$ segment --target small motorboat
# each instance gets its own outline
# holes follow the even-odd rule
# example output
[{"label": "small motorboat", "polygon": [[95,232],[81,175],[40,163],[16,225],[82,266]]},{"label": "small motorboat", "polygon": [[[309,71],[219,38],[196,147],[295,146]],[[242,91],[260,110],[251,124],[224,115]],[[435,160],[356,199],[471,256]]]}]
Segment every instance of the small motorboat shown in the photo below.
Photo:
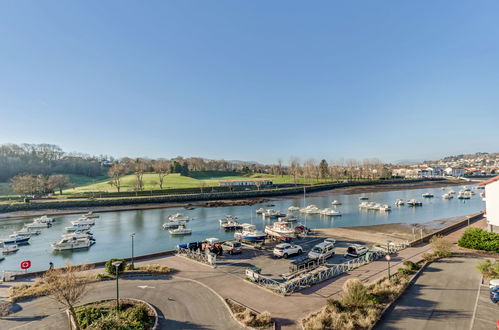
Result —
[{"label": "small motorboat", "polygon": [[92,218],[97,218],[101,217],[97,214],[95,214],[91,211],[83,215],[83,217],[91,219]]},{"label": "small motorboat", "polygon": [[406,202],[400,199],[399,199],[395,202],[395,206],[403,206],[405,203]]},{"label": "small motorboat", "polygon": [[186,228],[185,225],[181,224],[175,229],[170,229],[169,232],[172,235],[188,235],[192,234],[192,229]]},{"label": "small motorboat", "polygon": [[64,229],[68,232],[73,232],[77,230],[89,230],[92,226],[88,224],[74,224],[71,226],[69,226]]},{"label": "small motorboat", "polygon": [[378,208],[379,212],[380,211],[386,212],[391,211],[391,207],[389,205],[383,204],[385,205],[380,205]]},{"label": "small motorboat", "polygon": [[359,200],[368,200],[369,198],[365,196],[361,196],[360,195]]},{"label": "small motorboat", "polygon": [[270,210],[267,210],[262,214],[264,217],[275,218],[285,217],[287,215],[278,211],[272,209],[268,209]]},{"label": "small motorboat", "polygon": [[27,224],[25,224],[25,227],[30,229],[34,229],[47,228],[52,226],[52,224],[48,222],[40,222],[34,221],[34,222]]},{"label": "small motorboat", "polygon": [[321,210],[315,205],[311,204],[312,205],[309,205],[304,208],[300,209],[301,214],[302,213],[309,214],[319,214]]},{"label": "small motorboat", "polygon": [[451,199],[454,197],[453,195],[449,193],[446,193],[442,195],[443,200],[444,199],[448,199],[446,200]]},{"label": "small motorboat", "polygon": [[242,226],[238,221],[234,220],[238,218],[237,217],[229,216],[225,216],[227,217],[223,219],[219,219],[219,223],[222,228],[228,231],[231,230],[237,230],[242,229]]},{"label": "small motorboat", "polygon": [[264,208],[260,208],[256,210],[256,214],[262,214],[266,211],[265,210]]},{"label": "small motorboat", "polygon": [[333,205],[342,205],[342,203],[336,200],[334,200],[330,203]]},{"label": "small motorboat", "polygon": [[50,218],[45,215],[42,216],[34,219],[33,220],[34,222],[47,223],[53,223],[54,221],[54,219],[52,218]]},{"label": "small motorboat", "polygon": [[171,220],[170,220],[162,225],[163,229],[168,229],[177,228],[181,225],[185,225],[186,223],[185,221]]},{"label": "small motorboat", "polygon": [[322,215],[329,216],[341,216],[341,212],[338,211],[330,208],[326,208],[320,211],[321,216]]},{"label": "small motorboat", "polygon": [[296,233],[294,228],[293,228],[289,222],[281,221],[277,221],[279,222],[275,222],[271,225],[269,225],[265,226],[265,232],[267,235],[275,237],[281,239],[295,238],[296,237]]},{"label": "small motorboat", "polygon": [[28,244],[30,239],[30,237],[22,236],[14,234],[9,235],[9,238],[2,240],[2,242],[4,245],[5,246],[7,244],[18,244],[16,245],[23,244]]},{"label": "small motorboat", "polygon": [[72,250],[77,249],[88,248],[95,243],[95,241],[90,239],[87,237],[83,237],[79,238],[75,237],[63,237],[59,242],[53,243],[51,245],[53,249],[54,250],[58,251],[67,250]]},{"label": "small motorboat", "polygon": [[71,221],[71,224],[74,225],[91,225],[91,226],[95,225],[95,221],[94,218],[87,218],[83,217],[76,220]]},{"label": "small motorboat", "polygon": [[299,217],[293,216],[288,215],[288,216],[281,218],[281,221],[292,222],[296,222],[300,219],[297,218]]},{"label": "small motorboat", "polygon": [[188,216],[181,213],[176,213],[174,214],[169,216],[168,219],[173,221],[177,220],[178,221],[182,221],[187,222],[191,219]]},{"label": "small motorboat", "polygon": [[300,210],[300,208],[296,206],[290,206],[288,209],[289,212],[296,212]]},{"label": "small motorboat", "polygon": [[2,248],[2,253],[5,254],[11,254],[17,252],[19,249],[18,245],[14,244],[10,244],[8,245],[4,245],[3,250]]},{"label": "small motorboat", "polygon": [[422,206],[424,204],[420,201],[418,201],[414,199],[412,199],[406,202],[407,206],[412,207],[418,206]]},{"label": "small motorboat", "polygon": [[33,235],[37,235],[41,234],[41,230],[35,229],[31,229],[27,227],[24,227],[20,230],[13,233],[16,234],[20,236],[27,236],[31,237]]},{"label": "small motorboat", "polygon": [[87,232],[83,232],[79,231],[81,232],[74,232],[66,234],[62,234],[61,237],[63,238],[67,238],[71,239],[76,238],[74,239],[83,238],[87,238],[91,240],[95,241],[95,239],[92,234],[93,233]]},{"label": "small motorboat", "polygon": [[435,196],[429,192],[425,192],[427,193],[423,193],[422,196],[422,197],[427,198],[432,198]]},{"label": "small motorboat", "polygon": [[234,233],[234,238],[236,239],[253,242],[260,242],[265,240],[266,235],[264,232],[257,230],[255,225],[249,224],[245,223],[247,224],[242,224],[242,230]]}]

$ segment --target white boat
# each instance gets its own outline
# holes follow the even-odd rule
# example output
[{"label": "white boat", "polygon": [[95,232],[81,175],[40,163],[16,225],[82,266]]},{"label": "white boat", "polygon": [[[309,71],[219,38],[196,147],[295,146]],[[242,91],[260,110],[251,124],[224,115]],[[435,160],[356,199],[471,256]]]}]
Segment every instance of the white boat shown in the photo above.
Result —
[{"label": "white boat", "polygon": [[322,215],[331,216],[341,216],[341,212],[338,211],[330,208],[326,208],[320,211],[321,216]]},{"label": "white boat", "polygon": [[64,229],[68,232],[71,232],[79,230],[89,230],[91,227],[91,225],[87,224],[78,224],[70,226],[69,226]]},{"label": "white boat", "polygon": [[334,200],[330,203],[333,205],[341,205],[342,203],[336,200]]},{"label": "white boat", "polygon": [[422,196],[422,197],[427,198],[431,198],[435,196],[429,192],[425,192],[427,193],[423,193]]},{"label": "white boat", "polygon": [[454,196],[453,195],[449,193],[446,193],[442,195],[442,198],[447,199],[452,199]]},{"label": "white boat", "polygon": [[2,248],[2,253],[5,254],[9,254],[17,252],[19,249],[18,245],[14,244],[9,244],[11,245],[4,245],[3,250]]},{"label": "white boat", "polygon": [[417,206],[421,206],[424,204],[420,201],[418,201],[414,199],[411,199],[406,202],[407,205],[411,207]]},{"label": "white boat", "polygon": [[78,232],[74,232],[63,234],[60,236],[63,238],[88,238],[91,240],[95,240],[92,233],[91,233],[87,231],[76,231]]},{"label": "white boat", "polygon": [[396,206],[403,206],[405,203],[406,202],[400,199],[398,199],[395,203]]},{"label": "white boat", "polygon": [[169,216],[168,219],[172,221],[182,221],[187,222],[191,219],[188,216],[181,213],[176,213],[174,214]]},{"label": "white boat", "polygon": [[33,235],[39,235],[41,232],[41,230],[36,229],[32,229],[25,227],[24,227],[20,230],[13,233],[16,234],[20,236],[27,236],[31,237]]},{"label": "white boat", "polygon": [[380,205],[378,209],[379,211],[388,212],[386,211],[391,211],[391,207],[389,205],[383,204],[385,205]]},{"label": "white boat", "polygon": [[185,225],[182,224],[178,226],[178,228],[168,230],[171,235],[188,235],[192,234],[192,229],[186,228]]},{"label": "white boat", "polygon": [[300,209],[301,214],[302,213],[311,214],[318,214],[320,213],[320,209],[316,206],[312,204],[304,208]]},{"label": "white boat", "polygon": [[296,212],[300,210],[300,208],[296,206],[290,206],[288,209],[289,212]]},{"label": "white boat", "polygon": [[242,230],[234,233],[234,237],[235,239],[248,241],[255,242],[259,242],[265,240],[266,235],[263,231],[257,230],[255,225],[244,223],[246,224],[242,224]]},{"label": "white boat", "polygon": [[219,221],[220,227],[221,227],[226,230],[237,230],[242,229],[242,225],[236,220],[237,218],[238,217],[230,216],[225,216],[227,217],[223,219],[219,219]]},{"label": "white boat", "polygon": [[449,190],[449,192],[448,193],[453,195],[457,193],[453,190]]},{"label": "white boat", "polygon": [[76,220],[71,221],[71,224],[74,225],[88,225],[92,226],[95,225],[95,220],[92,218],[85,218],[83,217]]},{"label": "white boat", "polygon": [[101,217],[97,214],[95,214],[91,211],[83,215],[83,217],[88,218],[97,218]]},{"label": "white boat", "polygon": [[1,240],[4,246],[8,244],[17,244],[15,245],[22,244],[28,244],[30,237],[31,236],[22,236],[14,234],[10,234],[8,238]]},{"label": "white boat", "polygon": [[298,217],[290,215],[287,216],[282,218],[281,217],[281,221],[292,222],[297,222],[299,220]]},{"label": "white boat", "polygon": [[256,214],[262,214],[266,211],[265,210],[264,208],[260,208],[256,210]]},{"label": "white boat", "polygon": [[270,236],[276,237],[282,239],[291,238],[295,238],[296,236],[295,230],[291,225],[289,222],[282,221],[279,221],[275,222],[271,225],[267,225],[265,228],[265,233]]},{"label": "white boat", "polygon": [[272,218],[276,218],[283,217],[287,216],[279,211],[278,211],[271,209],[269,209],[262,213],[262,216]]},{"label": "white boat", "polygon": [[47,228],[51,226],[51,223],[47,222],[40,222],[34,221],[34,222],[27,224],[25,224],[25,227],[31,229]]},{"label": "white boat", "polygon": [[34,219],[32,220],[35,222],[46,223],[50,223],[54,222],[54,219],[52,218],[50,218],[45,215],[42,216]]},{"label": "white boat", "polygon": [[181,225],[185,225],[187,223],[184,221],[173,220],[169,220],[169,221],[165,223],[162,225],[163,229],[168,229],[177,228]]},{"label": "white boat", "polygon": [[96,242],[92,240],[87,237],[75,238],[77,237],[72,237],[70,238],[62,238],[59,242],[53,243],[51,245],[53,249],[54,250],[58,251],[67,250],[72,250],[77,249],[88,248]]}]

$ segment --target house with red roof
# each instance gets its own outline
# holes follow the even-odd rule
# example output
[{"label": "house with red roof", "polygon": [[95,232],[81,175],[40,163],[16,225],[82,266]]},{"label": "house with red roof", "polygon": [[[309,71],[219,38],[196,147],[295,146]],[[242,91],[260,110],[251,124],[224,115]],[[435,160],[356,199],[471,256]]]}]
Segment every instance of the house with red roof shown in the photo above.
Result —
[{"label": "house with red roof", "polygon": [[499,232],[499,176],[497,176],[481,182],[478,186],[485,186],[485,191],[482,196],[486,203],[486,208],[485,212],[487,220],[488,226],[489,231],[494,232]]}]

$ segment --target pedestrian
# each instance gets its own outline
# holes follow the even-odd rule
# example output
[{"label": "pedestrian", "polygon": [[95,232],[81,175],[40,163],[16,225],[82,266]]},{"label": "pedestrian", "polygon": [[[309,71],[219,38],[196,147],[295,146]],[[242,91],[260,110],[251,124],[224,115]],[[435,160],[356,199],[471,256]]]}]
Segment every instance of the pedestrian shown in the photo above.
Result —
[{"label": "pedestrian", "polygon": [[54,266],[53,262],[49,262],[49,270],[51,270],[55,267]]}]

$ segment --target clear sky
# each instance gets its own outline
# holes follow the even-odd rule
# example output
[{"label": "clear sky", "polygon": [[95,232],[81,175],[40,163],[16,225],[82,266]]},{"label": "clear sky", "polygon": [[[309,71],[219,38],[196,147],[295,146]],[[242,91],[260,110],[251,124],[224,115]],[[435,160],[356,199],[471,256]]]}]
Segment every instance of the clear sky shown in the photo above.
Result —
[{"label": "clear sky", "polygon": [[482,151],[499,152],[499,1],[494,1],[218,1],[58,1],[0,1],[0,143],[54,143],[69,151],[124,156],[173,157],[178,155],[271,162],[280,158],[287,162],[292,157],[326,159],[378,157],[386,161],[439,158],[446,155]]}]

